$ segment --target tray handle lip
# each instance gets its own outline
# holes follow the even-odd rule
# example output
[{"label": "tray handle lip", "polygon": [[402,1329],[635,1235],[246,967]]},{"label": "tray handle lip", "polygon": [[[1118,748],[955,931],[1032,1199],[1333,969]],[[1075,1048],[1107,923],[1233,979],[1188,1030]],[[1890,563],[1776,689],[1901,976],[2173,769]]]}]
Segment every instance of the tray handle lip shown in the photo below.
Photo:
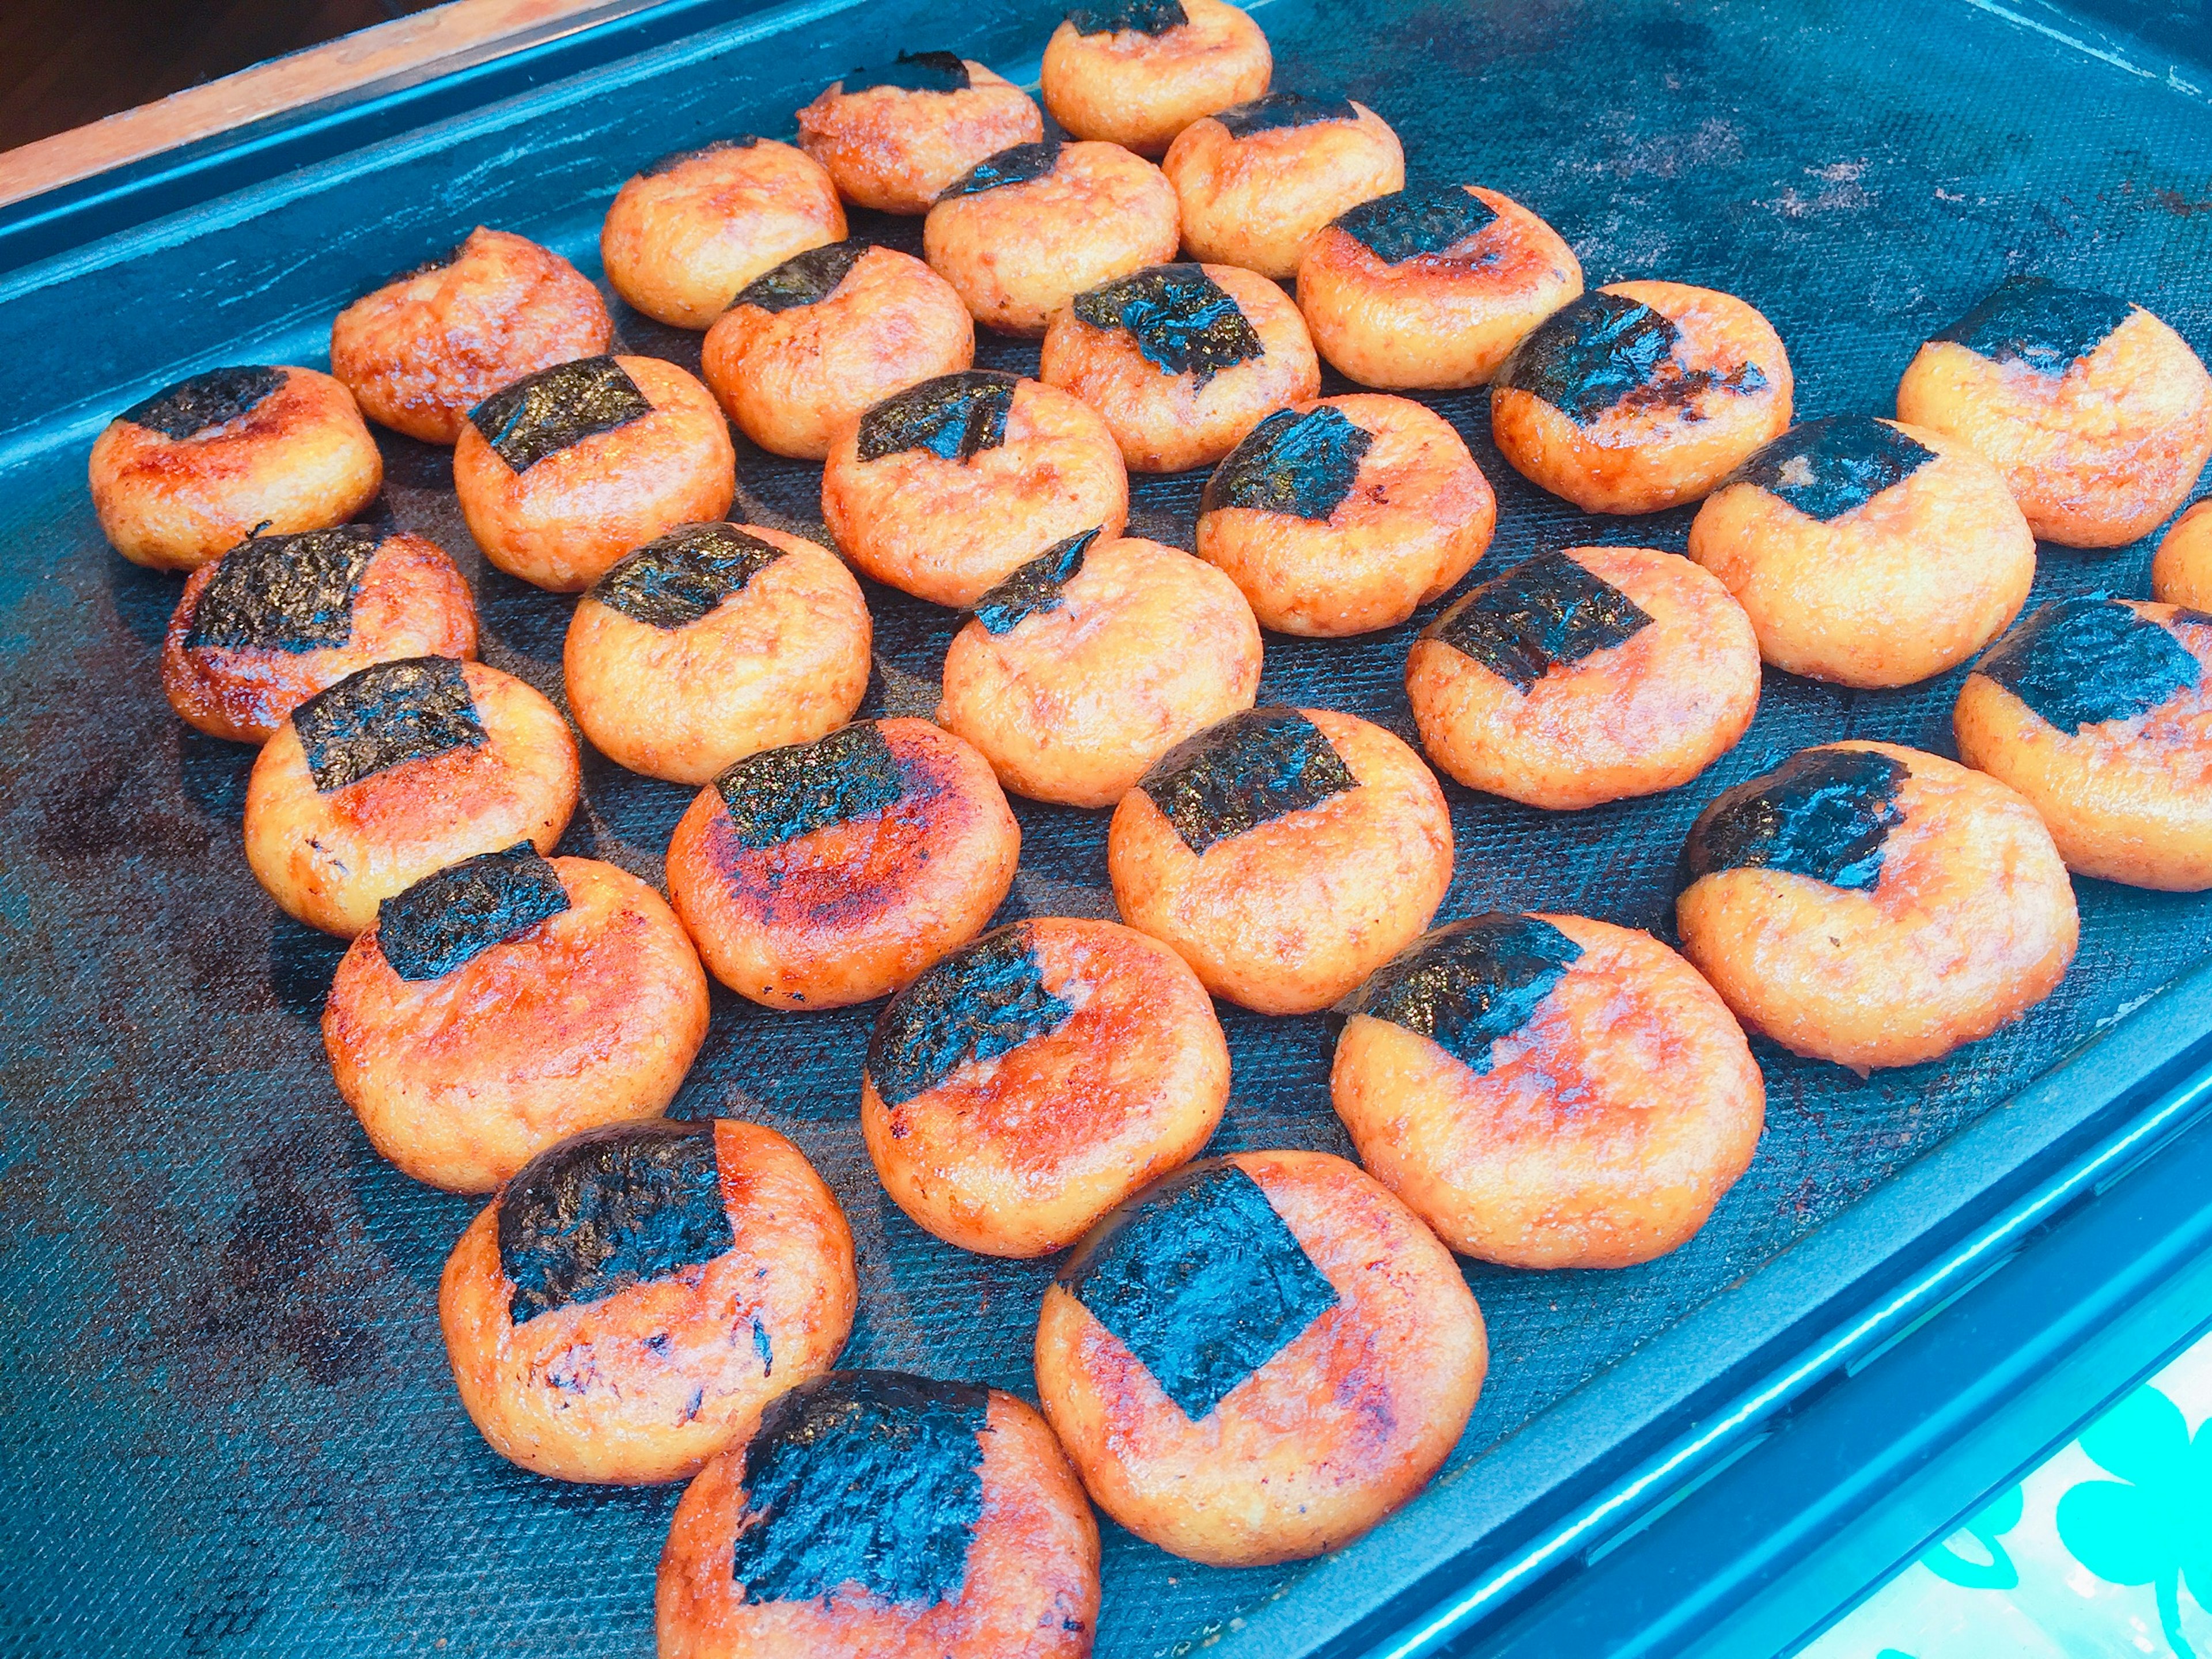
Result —
[{"label": "tray handle lip", "polygon": [[[1381,1528],[1317,1563],[1221,1637],[1221,1650],[1330,1659],[1418,1659],[1491,1618],[1541,1579],[1614,1538],[1755,1446],[1776,1416],[1842,1380],[2008,1260],[2024,1242],[2164,1146],[2212,1106],[2212,962],[2203,962],[2101,1025],[2014,1095],[1996,1103],[1861,1199],[1446,1476]],[[1516,1521],[1539,1515],[1534,1534],[1510,1541]],[[1533,1490],[1517,1506],[1492,1494]]]}]

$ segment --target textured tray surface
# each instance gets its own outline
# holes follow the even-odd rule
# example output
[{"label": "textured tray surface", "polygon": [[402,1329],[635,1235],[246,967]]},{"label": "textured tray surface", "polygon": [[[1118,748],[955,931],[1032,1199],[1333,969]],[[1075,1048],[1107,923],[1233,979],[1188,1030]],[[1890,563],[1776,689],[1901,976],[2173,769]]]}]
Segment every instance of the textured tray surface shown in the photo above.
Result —
[{"label": "textured tray surface", "polygon": [[[125,565],[100,542],[74,441],[0,474],[0,1054],[1,1400],[1,1652],[30,1654],[642,1654],[651,1651],[652,1571],[676,1492],[570,1490],[507,1468],[475,1437],[450,1389],[434,1310],[443,1256],[477,1206],[416,1188],[379,1162],[334,1094],[315,1027],[339,946],[278,916],[245,871],[236,833],[251,753],[182,728],[161,699],[155,657],[178,584]],[[1802,416],[1883,411],[1914,345],[2012,269],[2034,269],[2149,301],[2202,350],[2211,345],[2212,108],[1961,6],[1739,5],[1636,0],[1383,8],[1281,0],[1263,10],[1284,86],[1350,92],[1394,122],[1417,174],[1493,184],[1541,211],[1574,242],[1592,283],[1657,275],[1731,289],[1765,309],[1790,348]],[[2036,1075],[2081,1035],[2205,953],[2212,903],[2083,883],[2081,959],[2061,992],[2019,1025],[1943,1064],[1863,1080],[1761,1047],[1771,1115],[1757,1163],[1692,1245],[1658,1264],[1613,1275],[1469,1273],[1492,1328],[1493,1374],[1459,1458],[1494,1443]],[[717,992],[713,1031],[678,1110],[758,1117],[793,1135],[840,1194],[859,1237],[863,1307],[848,1359],[1031,1390],[1027,1353],[1047,1265],[970,1257],[920,1234],[882,1194],[861,1146],[855,1111],[862,1044],[874,1011],[774,1016]],[[1449,787],[1460,849],[1444,918],[1496,907],[1564,908],[1665,932],[1674,854],[1711,795],[1811,741],[1879,737],[1948,752],[1956,674],[1907,693],[1856,695],[1771,673],[1751,735],[1702,780],[1669,797],[1555,818]],[[472,550],[451,497],[446,453],[387,436],[385,512],[453,550],[478,591],[488,659],[557,696],[567,603],[491,572]],[[1237,1089],[1213,1151],[1288,1144],[1347,1150],[1328,1103],[1328,1023],[1224,1012]],[[1102,1655],[1165,1651],[1257,1605],[1297,1570],[1222,1573],[1176,1563],[1109,1527]],[[1343,707],[1413,735],[1400,678],[1407,641],[1432,610],[1401,629],[1349,644],[1269,638],[1262,700]],[[1528,487],[1497,458],[1477,393],[1431,399],[1467,434],[1502,502],[1488,574],[1535,549],[1589,540],[1680,548],[1690,514],[1595,522]],[[1006,914],[1108,915],[1102,814],[1022,805],[1024,866]],[[688,793],[586,758],[585,803],[562,847],[652,877]],[[872,586],[879,655],[866,712],[928,714],[952,617]],[[739,517],[814,524],[818,472],[741,447]],[[2102,558],[2046,550],[2036,592],[2145,592],[2148,544]],[[1188,546],[1201,475],[1138,482],[1133,531]],[[617,307],[622,345],[697,366],[697,341]],[[500,203],[391,209],[449,242]],[[653,150],[612,149],[575,191],[604,197]],[[798,98],[753,108],[742,88],[726,125],[783,131]],[[918,251],[919,223],[856,215],[855,234]],[[1035,347],[987,340],[983,365],[1033,370]],[[592,270],[596,205],[558,237]]]}]

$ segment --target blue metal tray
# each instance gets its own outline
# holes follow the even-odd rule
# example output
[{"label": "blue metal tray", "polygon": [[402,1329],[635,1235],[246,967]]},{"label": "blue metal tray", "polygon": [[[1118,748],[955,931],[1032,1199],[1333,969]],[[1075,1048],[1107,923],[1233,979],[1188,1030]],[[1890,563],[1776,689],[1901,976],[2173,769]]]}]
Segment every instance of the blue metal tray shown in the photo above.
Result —
[{"label": "blue metal tray", "polygon": [[[985,0],[953,16],[915,0],[812,0],[660,40],[628,23],[522,91],[329,154],[326,124],[166,174],[158,216],[64,247],[72,214],[32,207],[0,227],[40,256],[0,277],[0,1309],[1,1654],[642,1654],[651,1651],[652,1575],[675,1492],[569,1489],[506,1467],[474,1436],[450,1388],[434,1310],[442,1259],[476,1206],[415,1187],[376,1159],[331,1087],[315,1026],[337,947],[278,916],[245,871],[236,833],[249,753],[182,728],[161,699],[156,650],[178,585],[125,564],[100,543],[82,482],[85,449],[108,415],[181,373],[224,362],[323,362],[330,315],[354,295],[487,222],[541,238],[596,273],[597,222],[621,179],[651,157],[731,131],[789,131],[792,112],[842,70],[906,47],[947,45],[1028,78],[1057,7]],[[1482,0],[1470,6],[1269,0],[1279,84],[1348,91],[1393,121],[1419,174],[1487,182],[1540,210],[1576,244],[1592,283],[1658,275],[1728,289],[1762,307],[1790,345],[1802,416],[1885,409],[1915,344],[2012,269],[2030,269],[2131,295],[2212,347],[2212,114],[2197,71],[2081,15],[1992,1]],[[2212,1017],[2212,980],[2182,978],[2212,944],[2212,901],[2081,883],[2081,954],[2063,991],[2016,1026],[1940,1064],[1863,1079],[1761,1046],[1771,1117],[1757,1162],[1697,1241],[1666,1261],[1611,1274],[1468,1270],[1493,1332],[1492,1377],[1450,1471],[1405,1515],[1323,1563],[1231,1573],[1179,1564],[1109,1527],[1100,1654],[1430,1652],[1747,1444],[1770,1416],[1894,1332],[2113,1145],[2143,1152],[2177,1125]],[[1052,1265],[984,1261],[926,1238],[884,1200],[860,1146],[854,1108],[867,1011],[774,1016],[717,994],[713,1033],[678,1109],[759,1117],[793,1135],[841,1194],[859,1237],[863,1306],[849,1357],[1027,1392],[1034,1310]],[[1810,741],[1877,736],[1946,751],[1956,675],[1899,694],[1850,693],[1771,673],[1750,736],[1704,778],[1673,795],[1559,818],[1450,788],[1460,855],[1446,916],[1497,907],[1566,908],[1666,933],[1675,849],[1711,795]],[[488,659],[556,695],[568,605],[485,568],[453,508],[444,453],[386,436],[386,513],[452,549],[478,588]],[[1346,1146],[1328,1104],[1329,1023],[1225,1012],[1237,1091],[1214,1148]],[[1529,488],[1496,457],[1480,393],[1431,398],[1468,436],[1502,501],[1491,572],[1539,547],[1585,540],[1681,547],[1688,514],[1593,521]],[[1347,708],[1409,733],[1401,673],[1410,625],[1360,642],[1267,641],[1265,697]],[[1102,815],[1024,805],[1024,866],[1006,914],[1108,914]],[[652,876],[687,794],[586,757],[585,803],[564,845]],[[928,713],[951,616],[872,586],[878,644],[870,710]],[[740,447],[741,514],[811,524],[817,472]],[[2103,556],[2045,550],[2037,592],[2144,591],[2148,544]],[[1200,477],[1139,480],[1135,528],[1187,546]],[[623,345],[696,365],[697,342],[616,307]],[[913,248],[918,225],[857,215],[856,234]],[[1034,347],[989,341],[984,363],[1033,367]]]}]

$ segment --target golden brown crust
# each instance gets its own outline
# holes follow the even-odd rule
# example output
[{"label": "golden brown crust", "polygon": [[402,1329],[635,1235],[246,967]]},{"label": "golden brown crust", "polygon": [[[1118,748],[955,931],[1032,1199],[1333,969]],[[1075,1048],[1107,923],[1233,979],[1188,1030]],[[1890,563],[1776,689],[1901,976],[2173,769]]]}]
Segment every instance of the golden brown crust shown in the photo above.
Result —
[{"label": "golden brown crust", "polygon": [[1176,193],[1157,167],[1112,143],[1073,143],[1061,147],[1053,173],[1035,180],[936,202],[924,223],[924,244],[928,261],[957,290],[976,320],[1004,333],[1041,338],[1051,315],[1088,289],[1174,258],[1180,242]]},{"label": "golden brown crust", "polygon": [[1170,143],[1161,166],[1177,194],[1184,247],[1201,262],[1237,265],[1272,278],[1291,278],[1311,241],[1331,222],[1362,202],[1401,190],[1405,183],[1404,152],[1394,131],[1370,108],[1351,100],[1356,118],[1260,131],[1239,139],[1210,114],[1192,123]]},{"label": "golden brown crust", "polygon": [[1334,710],[1300,710],[1321,731],[1360,786],[1194,853],[1140,787],[1125,795],[1109,827],[1108,864],[1118,908],[1125,921],[1175,948],[1214,994],[1265,1013],[1315,1012],[1336,1002],[1425,929],[1450,881],[1453,841],[1449,812],[1434,777],[1410,747],[1381,726]]},{"label": "golden brown crust", "polygon": [[738,759],[765,749],[813,740],[848,722],[866,693],[871,665],[872,621],[858,583],[840,560],[817,544],[767,526],[747,525],[744,532],[786,552],[702,619],[678,630],[659,629],[607,606],[588,593],[579,601],[566,636],[563,658],[569,708],[586,738],[621,766],[650,776],[695,785],[706,783]]},{"label": "golden brown crust", "polygon": [[2023,362],[1996,362],[1950,340],[1924,343],[1906,370],[1898,390],[1898,418],[1961,438],[1999,468],[2037,537],[2072,547],[2118,547],[2148,534],[2189,496],[2212,451],[2212,378],[2184,339],[2160,319],[2139,307],[2061,377],[2045,376]]},{"label": "golden brown crust", "polygon": [[1008,1394],[991,1390],[983,1439],[981,1514],[967,1554],[962,1593],[954,1600],[931,1604],[892,1604],[849,1589],[817,1601],[746,1602],[733,1575],[733,1540],[744,1505],[742,1447],[753,1431],[750,1421],[732,1440],[733,1449],[708,1464],[679,1502],[659,1568],[656,1612],[659,1659],[849,1659],[857,1655],[939,1659],[1084,1659],[1091,1652],[1099,1600],[1099,1538],[1080,1486],[1048,1426],[1033,1409]]},{"label": "golden brown crust", "polygon": [[[1700,499],[1734,469],[1790,426],[1795,381],[1782,342],[1765,317],[1735,295],[1662,281],[1607,284],[1598,291],[1644,303],[1675,324],[1680,334],[1673,360],[1686,373],[1709,372],[1717,383],[1685,395],[1679,380],[1657,383],[1653,396],[1626,398],[1584,425],[1526,391],[1499,386],[1492,393],[1492,434],[1509,462],[1533,482],[1591,513],[1632,514],[1655,511]],[[1724,383],[1747,365],[1757,368],[1764,382],[1756,390],[1737,390]]]},{"label": "golden brown crust", "polygon": [[1146,156],[1159,157],[1184,128],[1205,116],[1257,99],[1268,90],[1273,58],[1264,33],[1243,11],[1220,0],[1182,0],[1187,21],[1155,37],[1133,29],[1083,36],[1066,21],[1053,33],[1042,57],[1041,90],[1047,108],[1063,128],[1081,138],[1111,142]]},{"label": "golden brown crust", "polygon": [[1962,760],[2020,793],[2042,817],[2069,868],[2076,873],[2160,890],[2198,891],[2212,887],[2212,620],[2193,619],[2170,605],[2129,601],[2138,615],[2160,623],[2195,656],[2204,672],[2198,685],[2134,718],[2087,725],[2070,735],[2044,720],[2011,691],[1981,673],[1968,674],[1954,712],[1954,731]]},{"label": "golden brown crust", "polygon": [[1021,833],[987,762],[969,745],[923,720],[892,718],[878,723],[908,782],[894,806],[758,850],[737,840],[726,803],[713,784],[702,790],[676,827],[666,862],[674,906],[712,974],[729,988],[766,1006],[815,1010],[865,1001],[896,990],[981,931],[1012,888]]},{"label": "golden brown crust", "polygon": [[187,580],[166,634],[161,659],[165,695],[177,714],[203,732],[235,741],[260,744],[306,699],[370,664],[430,654],[472,660],[477,654],[477,620],[469,586],[443,550],[422,537],[398,531],[386,536],[363,572],[354,597],[350,632],[345,643],[299,653],[256,647],[185,647],[199,602],[221,562],[201,567]]},{"label": "golden brown crust", "polygon": [[1765,868],[1735,868],[1700,877],[1679,896],[1676,914],[1684,951],[1745,1025],[1799,1054],[1867,1071],[1933,1060],[2016,1019],[2057,988],[2075,953],[2079,926],[2072,888],[2050,834],[2027,802],[2002,783],[1937,757],[1891,744],[1850,742],[1824,747],[1879,751],[1911,769],[1897,797],[1905,816],[1883,842],[1881,878],[1872,891],[1842,890],[1794,872]]},{"label": "golden brown crust", "polygon": [[893,249],[870,247],[830,295],[817,303],[772,313],[752,305],[735,306],[708,330],[702,349],[702,373],[728,414],[750,441],[774,453],[804,459],[823,459],[834,440],[870,406],[922,380],[968,368],[974,362],[974,324],[958,294],[924,262]]},{"label": "golden brown crust", "polygon": [[860,1123],[872,1160],[890,1197],[920,1226],[959,1248],[997,1256],[1037,1257],[1069,1245],[1121,1200],[1196,1155],[1217,1126],[1230,1094],[1230,1054],[1204,986],[1174,951],[1132,929],[1105,921],[1044,918],[1025,924],[1044,989],[1075,1007],[1065,1024],[986,1063],[966,1062],[936,1086],[887,1109],[871,1076],[863,1077]]},{"label": "golden brown crust", "polygon": [[152,568],[190,572],[211,562],[252,534],[301,532],[341,525],[375,499],[382,483],[382,460],[349,392],[336,380],[309,369],[288,366],[283,383],[237,419],[179,440],[118,417],[94,441],[88,467],[90,491],[103,532],[126,560]]},{"label": "golden brown crust", "polygon": [[1195,374],[1170,374],[1146,359],[1127,331],[1096,329],[1068,312],[1057,313],[1048,325],[1041,356],[1040,379],[1074,394],[1103,416],[1131,471],[1169,472],[1217,463],[1274,409],[1318,395],[1319,362],[1297,309],[1274,283],[1254,273],[1225,265],[1207,264],[1205,272],[1235,301],[1261,340],[1263,355],[1219,371],[1202,383]]},{"label": "golden brown crust", "polygon": [[1005,787],[1032,799],[1093,808],[1114,805],[1159,757],[1183,739],[1254,704],[1262,666],[1261,639],[1249,606],[1227,578],[1188,554],[1143,538],[1101,537],[1087,548],[1082,568],[1061,592],[1061,604],[996,635],[972,618],[955,636],[945,658],[939,723],[983,751]]},{"label": "golden brown crust", "polygon": [[842,206],[827,173],[812,159],[792,146],[763,138],[741,146],[709,147],[664,168],[631,176],[617,194],[601,228],[600,250],[609,282],[623,299],[645,314],[672,326],[704,330],[723,313],[735,295],[752,280],[800,252],[843,240],[848,232]]},{"label": "golden brown crust", "polygon": [[1136,1357],[1060,1285],[1045,1291],[1034,1364],[1043,1409],[1095,1501],[1119,1522],[1164,1549],[1213,1565],[1252,1565],[1312,1556],[1344,1545],[1414,1496],[1442,1464],[1463,1431],[1483,1382],[1488,1354],[1481,1316],[1455,1263],[1416,1216],[1376,1181],[1341,1158],[1306,1151],[1237,1153],[1230,1160],[1254,1179],[1340,1300],[1194,1425],[1166,1395]]},{"label": "golden brown crust", "polygon": [[688,1478],[730,1445],[772,1397],[830,1369],[849,1334],[856,1298],[853,1239],[836,1199],[795,1146],[768,1128],[725,1119],[713,1129],[732,1247],[712,1260],[592,1302],[560,1306],[516,1325],[510,1314],[514,1288],[501,1265],[497,1203],[487,1207],[461,1237],[442,1273],[438,1309],[455,1382],[465,1410],[496,1452],[552,1479],[637,1485]]},{"label": "golden brown crust", "polygon": [[1938,457],[1854,511],[1824,523],[1749,482],[1729,484],[1707,497],[1689,532],[1687,556],[1717,576],[1748,613],[1765,660],[1790,672],[1854,687],[1887,688],[1911,684],[1943,672],[1978,652],[2010,624],[2027,597],[2035,571],[2034,538],[2000,475],[1961,441],[1922,427],[1900,428]]},{"label": "golden brown crust", "polygon": [[1333,1100],[1367,1170],[1409,1205],[1454,1250],[1486,1261],[1528,1268],[1619,1267],[1651,1260],[1686,1243],[1749,1164],[1764,1124],[1764,1083],[1741,1030],[1718,996],[1687,963],[1646,933],[1577,917],[1540,915],[1583,951],[1520,1030],[1496,1042],[1480,1075],[1431,1038],[1364,1013],[1348,1019],[1338,1042],[1332,1077]]},{"label": "golden brown crust", "polygon": [[1716,577],[1679,556],[1640,548],[1587,547],[1563,549],[1564,555],[1625,594],[1654,620],[1622,644],[1551,670],[1526,692],[1438,638],[1422,636],[1409,652],[1406,684],[1424,748],[1445,772],[1466,786],[1558,811],[1674,788],[1691,781],[1740,740],[1756,711],[1761,681],[1757,641],[1748,618]]},{"label": "golden brown crust", "polygon": [[1471,185],[1465,187],[1498,216],[1477,234],[1438,252],[1389,266],[1346,230],[1329,225],[1315,234],[1297,271],[1297,299],[1321,356],[1344,374],[1363,386],[1394,389],[1461,389],[1483,385],[1528,331],[1583,292],[1583,271],[1569,244],[1537,215],[1500,192]]},{"label": "golden brown crust", "polygon": [[487,741],[401,763],[327,793],[318,793],[295,728],[287,719],[264,745],[250,775],[244,817],[244,843],[248,866],[282,908],[301,921],[349,939],[374,922],[379,904],[425,876],[474,854],[505,849],[526,839],[549,854],[574,812],[580,779],[575,741],[556,708],[532,688],[483,664],[467,662],[462,669]]},{"label": "golden brown crust", "polygon": [[887,87],[870,88],[848,95],[836,82],[796,114],[801,148],[823,167],[845,199],[858,205],[894,214],[923,215],[943,191],[981,161],[1000,150],[1043,138],[1042,115],[1025,93],[979,63],[966,60],[969,87],[951,92],[921,92]]},{"label": "golden brown crust", "polygon": [[841,549],[865,574],[933,603],[963,607],[1057,542],[1095,527],[1118,537],[1127,513],[1127,477],[1108,423],[1077,397],[1037,380],[1022,380],[1015,388],[1000,444],[959,461],[917,447],[860,461],[858,422],[847,426],[830,447],[823,477],[823,516]]},{"label": "golden brown crust", "polygon": [[1334,407],[1373,438],[1349,493],[1324,522],[1237,507],[1201,513],[1195,534],[1198,555],[1234,579],[1263,626],[1296,635],[1340,637],[1397,625],[1422,605],[1440,598],[1473,568],[1490,543],[1497,517],[1495,496],[1458,433],[1439,414],[1407,399],[1376,394],[1351,394],[1292,405],[1301,414],[1320,406]]},{"label": "golden brown crust", "polygon": [[323,1036],[337,1087],[378,1151],[412,1178],[454,1192],[487,1193],[556,1140],[606,1123],[658,1116],[674,1097],[708,1030],[706,975],[673,913],[655,890],[617,867],[582,858],[552,860],[570,908],[434,981],[404,981],[385,959],[374,922],[355,939],[337,968],[323,1018]]},{"label": "golden brown crust", "polygon": [[2200,611],[2212,611],[2212,501],[2200,501],[2184,512],[2161,540],[2153,562],[2150,578],[2154,597],[2160,602]]},{"label": "golden brown crust", "polygon": [[332,373],[347,386],[371,419],[423,442],[450,445],[461,434],[468,410],[504,386],[556,363],[605,352],[612,338],[611,319],[596,288],[562,257],[520,236],[478,227],[442,266],[395,278],[340,313],[332,327]]},{"label": "golden brown crust", "polygon": [[720,520],[735,499],[735,454],[721,411],[707,387],[676,365],[656,358],[618,356],[614,359],[653,408],[649,415],[570,445],[516,472],[471,424],[455,443],[453,479],[463,515],[486,558],[507,573],[554,592],[580,592],[627,553],[680,525]]}]

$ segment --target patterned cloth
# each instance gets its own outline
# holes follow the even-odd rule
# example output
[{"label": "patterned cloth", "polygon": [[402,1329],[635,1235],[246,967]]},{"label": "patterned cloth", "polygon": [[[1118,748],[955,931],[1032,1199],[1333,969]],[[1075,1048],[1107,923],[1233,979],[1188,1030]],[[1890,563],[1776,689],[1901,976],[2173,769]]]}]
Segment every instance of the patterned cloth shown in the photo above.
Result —
[{"label": "patterned cloth", "polygon": [[2008,1489],[1803,1650],[1803,1659],[2093,1659],[2144,1655],[2212,1659],[2212,1334],[2207,1334],[2020,1483]]}]

